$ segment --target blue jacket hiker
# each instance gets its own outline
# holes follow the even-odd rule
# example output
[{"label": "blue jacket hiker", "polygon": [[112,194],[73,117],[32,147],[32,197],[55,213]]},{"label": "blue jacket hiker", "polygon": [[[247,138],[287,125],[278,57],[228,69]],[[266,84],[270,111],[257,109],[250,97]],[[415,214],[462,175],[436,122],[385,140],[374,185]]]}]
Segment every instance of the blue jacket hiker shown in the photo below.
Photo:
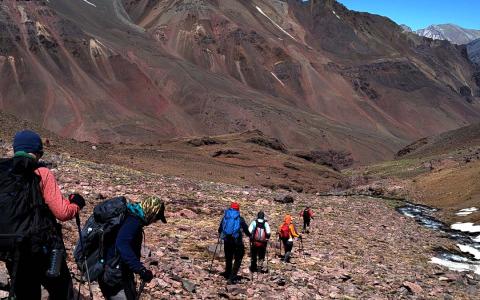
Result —
[{"label": "blue jacket hiker", "polygon": [[[249,237],[251,236],[244,218],[240,216],[240,207],[238,203],[232,202],[230,209],[226,210],[223,218],[220,223],[218,231],[224,242],[225,263],[226,265],[225,271],[222,275],[227,279],[230,284],[232,284],[238,281],[237,275],[240,268],[245,251],[242,236],[242,232]],[[233,258],[236,261],[233,263]]]},{"label": "blue jacket hiker", "polygon": [[[143,235],[143,227],[151,224],[159,220],[166,224],[164,213],[164,205],[159,198],[152,196],[144,199],[139,203],[127,203],[127,214],[112,245],[108,248],[106,256],[106,261],[114,261],[105,267],[105,275],[99,281],[100,287],[105,299],[126,300],[135,300],[137,295],[134,274],[138,274],[143,281],[148,282],[153,279],[153,273],[145,267],[140,260]],[[116,277],[111,274],[117,274],[117,280],[109,280],[108,277]]]}]

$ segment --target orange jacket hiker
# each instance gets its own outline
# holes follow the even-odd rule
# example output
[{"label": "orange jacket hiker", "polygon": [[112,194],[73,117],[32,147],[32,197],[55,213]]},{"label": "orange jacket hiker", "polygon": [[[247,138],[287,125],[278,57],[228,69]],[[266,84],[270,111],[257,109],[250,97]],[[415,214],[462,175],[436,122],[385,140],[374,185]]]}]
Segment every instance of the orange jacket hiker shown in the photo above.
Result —
[{"label": "orange jacket hiker", "polygon": [[[292,222],[292,216],[287,214],[284,219],[284,223],[279,227],[279,234],[282,239],[284,238],[286,239],[293,240],[293,238],[300,237],[300,236],[297,232],[293,223]],[[288,228],[288,231],[285,229]],[[287,231],[288,233],[288,238],[287,235]]]}]

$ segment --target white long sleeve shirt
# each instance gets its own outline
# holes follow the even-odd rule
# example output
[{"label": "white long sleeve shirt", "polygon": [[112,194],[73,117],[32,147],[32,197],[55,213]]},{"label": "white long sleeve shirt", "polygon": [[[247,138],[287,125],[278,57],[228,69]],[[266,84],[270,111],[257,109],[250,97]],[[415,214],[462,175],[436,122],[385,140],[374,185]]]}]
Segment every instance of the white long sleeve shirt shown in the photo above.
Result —
[{"label": "white long sleeve shirt", "polygon": [[271,235],[271,230],[269,225],[268,222],[264,222],[266,221],[262,219],[258,219],[253,221],[252,221],[249,227],[249,232],[253,235],[257,226],[257,221],[260,222],[264,223],[265,231],[268,237],[269,236]]}]

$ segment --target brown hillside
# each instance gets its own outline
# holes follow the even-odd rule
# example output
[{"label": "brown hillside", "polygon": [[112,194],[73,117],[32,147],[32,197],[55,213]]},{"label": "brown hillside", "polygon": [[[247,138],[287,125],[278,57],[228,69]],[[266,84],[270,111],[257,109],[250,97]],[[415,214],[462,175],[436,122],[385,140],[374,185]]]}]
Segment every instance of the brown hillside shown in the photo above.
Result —
[{"label": "brown hillside", "polygon": [[231,0],[119,1],[23,1],[5,0],[0,11],[0,109],[37,123],[61,135],[96,142],[149,142],[187,136],[210,136],[256,130],[283,141],[291,149],[306,150],[319,149],[351,152],[356,160],[367,162],[388,158],[403,145],[413,140],[476,122],[480,119],[480,106],[473,96],[479,88],[472,79],[473,69],[466,56],[465,48],[441,41],[434,41],[403,33],[400,27],[384,17],[350,11],[335,1],[243,1]]}]

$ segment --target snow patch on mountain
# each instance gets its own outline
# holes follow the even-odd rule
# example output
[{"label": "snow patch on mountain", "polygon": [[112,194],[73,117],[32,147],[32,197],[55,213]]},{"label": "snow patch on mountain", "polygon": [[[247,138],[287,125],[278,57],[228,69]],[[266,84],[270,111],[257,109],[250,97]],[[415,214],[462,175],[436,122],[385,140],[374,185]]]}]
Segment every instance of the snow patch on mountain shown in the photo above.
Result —
[{"label": "snow patch on mountain", "polygon": [[94,7],[96,7],[96,5],[94,3],[90,2],[87,0],[83,0],[84,2]]},{"label": "snow patch on mountain", "polygon": [[469,208],[467,208],[459,210],[456,214],[458,216],[466,216],[471,214],[479,210],[477,209],[479,208],[473,207]]},{"label": "snow patch on mountain", "polygon": [[470,223],[470,222],[468,223],[456,223],[451,225],[451,229],[458,230],[462,232],[465,232],[476,233],[480,232],[480,225],[475,225],[474,223]]},{"label": "snow patch on mountain", "polygon": [[333,14],[340,20],[341,19],[339,15],[333,10],[332,9]]},{"label": "snow patch on mountain", "polygon": [[429,38],[436,40],[446,40],[452,43],[457,44],[467,44],[472,41],[476,39],[480,38],[480,30],[466,29],[454,24],[441,24],[439,25],[431,25],[426,28],[415,31],[416,34]]},{"label": "snow patch on mountain", "polygon": [[256,6],[256,9],[264,16],[269,20],[278,28],[284,33],[290,37],[294,40],[296,40],[296,38],[294,37],[289,33],[285,30],[273,20],[263,11],[260,7]]},{"label": "snow patch on mountain", "polygon": [[271,74],[282,86],[286,86],[285,85],[278,77],[274,72],[271,72]]}]

